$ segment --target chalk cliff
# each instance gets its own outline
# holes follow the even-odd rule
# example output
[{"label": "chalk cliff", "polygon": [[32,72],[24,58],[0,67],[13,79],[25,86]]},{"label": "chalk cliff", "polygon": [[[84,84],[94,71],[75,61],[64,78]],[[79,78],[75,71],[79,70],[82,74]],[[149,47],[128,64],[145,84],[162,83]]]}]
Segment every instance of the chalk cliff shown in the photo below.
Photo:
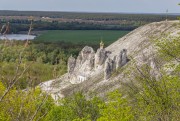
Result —
[{"label": "chalk cliff", "polygon": [[[178,21],[164,21],[160,22],[155,22],[138,28],[121,38],[116,41],[109,46],[104,48],[102,42],[99,49],[95,52],[92,48],[87,46],[83,48],[76,60],[72,55],[68,60],[68,73],[64,75],[60,78],[47,83],[47,82],[41,84],[40,86],[42,90],[47,92],[54,96],[62,97],[73,93],[78,91],[82,91],[86,93],[90,93],[94,92],[99,95],[103,95],[110,91],[121,87],[120,81],[124,82],[128,81],[127,78],[126,71],[131,69],[129,68],[133,66],[132,61],[135,61],[138,66],[144,63],[150,63],[150,65],[154,65],[153,59],[156,54],[156,49],[153,44],[151,40],[163,37],[165,34],[169,34],[169,36],[176,36],[180,32],[180,28],[176,25],[180,22]],[[116,73],[114,76],[114,71]],[[46,90],[51,89],[52,90]]]}]

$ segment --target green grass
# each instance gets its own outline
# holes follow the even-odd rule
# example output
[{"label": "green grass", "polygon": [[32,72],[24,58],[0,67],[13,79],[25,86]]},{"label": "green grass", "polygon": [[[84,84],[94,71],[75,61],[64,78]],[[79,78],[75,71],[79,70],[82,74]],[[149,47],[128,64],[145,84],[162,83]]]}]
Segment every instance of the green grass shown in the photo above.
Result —
[{"label": "green grass", "polygon": [[90,45],[99,44],[99,43],[101,39],[102,38],[106,46],[112,43],[118,39],[119,38],[127,34],[130,31],[124,31],[116,30],[118,31],[112,30],[50,30],[45,32],[44,32],[39,36],[36,39],[36,41],[45,42],[51,42],[53,43],[62,42],[76,44],[85,44]]}]

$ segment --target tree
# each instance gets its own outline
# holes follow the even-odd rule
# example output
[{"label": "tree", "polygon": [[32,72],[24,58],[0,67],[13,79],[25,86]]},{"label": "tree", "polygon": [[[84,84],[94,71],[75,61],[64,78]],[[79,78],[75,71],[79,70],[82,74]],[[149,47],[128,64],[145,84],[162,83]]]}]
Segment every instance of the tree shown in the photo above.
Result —
[{"label": "tree", "polygon": [[48,121],[56,121],[65,120],[82,121],[94,121],[98,119],[100,115],[99,110],[99,105],[103,103],[99,98],[95,97],[92,99],[87,100],[83,94],[82,93],[78,93],[74,95],[74,96],[66,98],[61,101],[60,102],[61,105],[59,106],[55,106],[48,115],[46,119]]},{"label": "tree", "polygon": [[109,94],[107,102],[102,105],[101,104],[102,108],[100,110],[101,117],[96,121],[128,121],[133,119],[133,116],[131,111],[131,107],[127,105],[129,104],[128,103],[126,99],[122,97],[121,93],[117,90],[115,91],[114,91]]},{"label": "tree", "polygon": [[[16,120],[23,121],[28,120],[30,121],[43,119],[47,114],[51,108],[54,104],[53,100],[47,95],[41,92],[40,89],[31,90],[31,89],[24,91],[26,90],[17,90],[14,88],[9,91],[9,92],[6,96],[0,103],[1,110],[0,111],[0,120],[9,121]],[[1,82],[0,83],[0,96],[1,96],[4,94],[1,92],[5,91],[5,88]]]}]

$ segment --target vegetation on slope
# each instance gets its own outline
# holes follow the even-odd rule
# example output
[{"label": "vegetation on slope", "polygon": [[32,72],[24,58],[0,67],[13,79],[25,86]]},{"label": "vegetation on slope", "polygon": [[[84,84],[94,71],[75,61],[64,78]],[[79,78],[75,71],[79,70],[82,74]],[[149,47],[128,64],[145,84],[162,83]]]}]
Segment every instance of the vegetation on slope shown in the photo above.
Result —
[{"label": "vegetation on slope", "polygon": [[[156,73],[152,72],[152,67],[145,63],[142,67],[136,67],[130,71],[134,71],[134,77],[131,83],[123,83],[122,88],[118,91],[114,91],[107,96],[108,97],[98,98],[97,97],[93,98],[87,99],[81,94],[76,94],[72,97],[68,97],[63,100],[65,102],[61,102],[62,106],[56,106],[47,117],[48,119],[53,121],[60,120],[71,120],[78,121],[87,120],[108,121],[106,120],[115,121],[128,121],[132,120],[145,121],[143,120],[150,121],[178,121],[180,112],[180,91],[179,93],[180,86],[179,65],[180,67],[179,58],[180,58],[179,51],[180,45],[179,36],[174,38],[165,38],[162,40],[156,40],[155,43],[159,51],[159,55],[156,62],[156,65],[158,69]],[[97,119],[92,119],[92,114],[93,116],[92,110],[97,114],[93,117]],[[170,68],[171,72],[167,74],[167,70],[169,71]],[[64,113],[65,111],[73,113]],[[93,102],[94,98],[97,102]],[[168,65],[163,65],[166,63]],[[90,106],[88,105],[90,102]],[[121,92],[123,95],[122,97]],[[171,46],[168,45],[171,44]]]},{"label": "vegetation on slope", "polygon": [[[159,55],[157,63],[159,76],[152,74],[150,66],[146,65],[134,69],[134,78],[131,84],[124,84],[123,90],[115,91],[111,93],[106,97],[102,98],[94,96],[87,98],[81,93],[78,93],[73,96],[65,98],[59,101],[61,105],[56,105],[48,95],[48,94],[43,93],[37,88],[33,88],[29,84],[25,90],[21,90],[18,85],[22,78],[25,78],[28,70],[37,71],[33,73],[40,73],[42,68],[48,69],[44,65],[53,66],[57,65],[64,66],[65,65],[60,63],[56,63],[57,58],[52,57],[61,57],[58,59],[66,58],[65,51],[60,50],[53,48],[52,50],[45,45],[35,45],[31,45],[25,48],[21,45],[1,46],[1,69],[0,88],[0,120],[4,121],[19,120],[31,120],[29,121],[38,120],[57,121],[70,120],[79,121],[88,120],[107,121],[105,120],[118,121],[131,121],[129,120],[148,121],[178,121],[180,113],[180,91],[179,93],[180,85],[180,78],[179,74],[180,70],[180,65],[179,61],[180,57],[179,53],[180,44],[179,37],[169,38],[167,37],[162,40],[155,40],[158,49]],[[34,63],[40,63],[40,65],[33,69]],[[18,55],[23,51],[22,58]],[[167,63],[166,67],[163,63]],[[13,68],[10,64],[14,64]],[[63,67],[59,70],[64,70]],[[40,70],[38,71],[39,66],[40,66]],[[25,68],[28,66],[29,64],[29,68]]]},{"label": "vegetation on slope", "polygon": [[16,69],[18,65],[19,72],[18,73],[22,73],[25,68],[26,70],[20,78],[19,78],[17,84],[16,82],[16,87],[23,89],[27,88],[29,86],[34,87],[40,83],[51,79],[56,78],[66,72],[66,66],[67,58],[71,55],[57,46],[40,44],[32,44],[26,47],[24,47],[24,42],[19,42],[15,41],[12,43],[6,43],[6,46],[3,41],[0,45],[0,73],[1,77],[0,79],[6,87],[8,87],[10,83],[9,81],[13,79],[16,74],[17,74]]}]

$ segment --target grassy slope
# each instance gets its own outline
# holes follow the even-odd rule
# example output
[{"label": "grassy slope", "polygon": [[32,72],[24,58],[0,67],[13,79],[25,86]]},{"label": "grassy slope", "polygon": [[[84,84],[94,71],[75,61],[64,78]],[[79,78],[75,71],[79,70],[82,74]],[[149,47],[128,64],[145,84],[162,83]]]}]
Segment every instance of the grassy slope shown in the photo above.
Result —
[{"label": "grassy slope", "polygon": [[79,43],[92,44],[99,44],[100,39],[102,38],[105,43],[109,45],[110,44],[117,40],[119,38],[123,36],[129,32],[130,31],[120,31],[102,30],[52,30],[50,31],[44,32],[44,33],[36,38],[37,41],[46,42],[69,42],[75,44]]}]

